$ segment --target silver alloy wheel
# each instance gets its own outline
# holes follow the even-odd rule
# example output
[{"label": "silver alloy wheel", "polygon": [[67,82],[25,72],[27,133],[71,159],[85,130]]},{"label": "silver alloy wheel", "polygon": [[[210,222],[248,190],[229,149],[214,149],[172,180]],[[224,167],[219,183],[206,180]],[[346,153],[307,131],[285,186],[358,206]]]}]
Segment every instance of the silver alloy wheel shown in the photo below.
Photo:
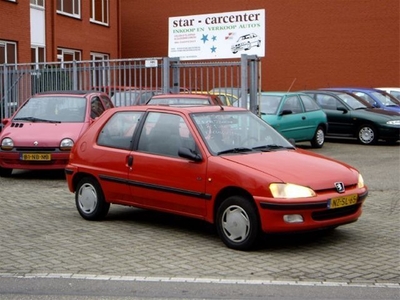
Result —
[{"label": "silver alloy wheel", "polygon": [[375,134],[374,130],[370,127],[369,126],[365,126],[361,128],[359,132],[359,139],[362,143],[367,144],[369,144],[373,142],[375,138]]},{"label": "silver alloy wheel", "polygon": [[82,185],[78,192],[78,204],[81,211],[86,214],[91,214],[96,209],[98,202],[97,192],[96,191],[94,186],[88,183],[84,183],[86,184]]},{"label": "silver alloy wheel", "polygon": [[316,141],[318,145],[320,145],[324,144],[324,138],[325,140],[324,131],[320,128],[319,128],[316,133]]},{"label": "silver alloy wheel", "polygon": [[246,212],[242,207],[235,205],[231,205],[223,212],[222,219],[222,224],[223,231],[227,238],[234,242],[239,242],[244,241],[248,237],[250,230],[250,221],[248,216]]}]

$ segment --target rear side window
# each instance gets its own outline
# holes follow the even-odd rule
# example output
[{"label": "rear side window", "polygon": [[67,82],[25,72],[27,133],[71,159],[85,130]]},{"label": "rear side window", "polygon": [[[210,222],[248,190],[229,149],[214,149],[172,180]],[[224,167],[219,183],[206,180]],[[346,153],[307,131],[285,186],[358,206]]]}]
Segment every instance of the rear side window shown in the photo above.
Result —
[{"label": "rear side window", "polygon": [[142,112],[118,112],[113,115],[104,126],[101,131],[98,137],[97,141],[98,145],[115,148],[131,150],[134,132],[140,119],[143,114]]}]

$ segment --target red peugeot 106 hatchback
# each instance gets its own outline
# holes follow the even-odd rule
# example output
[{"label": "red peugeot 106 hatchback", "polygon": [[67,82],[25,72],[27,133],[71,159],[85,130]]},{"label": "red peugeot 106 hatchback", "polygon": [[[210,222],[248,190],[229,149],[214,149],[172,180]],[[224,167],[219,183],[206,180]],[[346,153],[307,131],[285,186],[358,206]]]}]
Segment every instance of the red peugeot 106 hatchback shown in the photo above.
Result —
[{"label": "red peugeot 106 hatchback", "polygon": [[113,104],[107,94],[101,92],[89,91],[54,91],[37,94],[25,101],[11,117],[2,120],[4,127],[0,134],[0,176],[11,176],[13,169],[41,170],[48,169],[64,169],[68,161],[71,148],[80,135],[89,127],[91,123],[107,109],[112,108]]},{"label": "red peugeot 106 hatchback", "polygon": [[87,220],[99,220],[106,217],[111,203],[161,211],[200,219],[215,225],[220,237],[227,247],[246,251],[254,246],[262,233],[295,232],[332,228],[356,221],[362,213],[362,205],[369,192],[360,173],[351,166],[294,146],[269,125],[251,112],[242,108],[212,105],[204,106],[155,106],[149,105],[116,108],[106,111],[78,140],[71,151],[69,163],[65,169],[69,190],[75,194],[75,204],[80,215]]}]

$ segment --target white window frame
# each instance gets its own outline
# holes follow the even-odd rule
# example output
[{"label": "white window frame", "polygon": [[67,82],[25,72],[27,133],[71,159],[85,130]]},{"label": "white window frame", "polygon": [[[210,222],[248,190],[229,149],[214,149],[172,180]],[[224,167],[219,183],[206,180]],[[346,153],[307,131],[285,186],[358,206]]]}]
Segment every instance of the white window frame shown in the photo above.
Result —
[{"label": "white window frame", "polygon": [[[31,7],[42,8],[46,7],[45,6],[45,0],[30,0],[30,3]],[[40,3],[41,2],[43,3]]]},{"label": "white window frame", "polygon": [[[94,23],[105,25],[109,25],[109,12],[110,8],[109,4],[109,0],[91,0],[91,16],[90,21]],[[101,8],[102,10],[101,14],[102,16],[102,20],[98,20],[94,17],[96,17],[96,7],[95,2],[97,1],[101,1]]]},{"label": "white window frame", "polygon": [[[57,61],[62,63],[60,67],[64,67],[64,63],[65,61],[64,59],[65,55],[70,55],[73,57],[73,61],[80,61],[82,56],[82,52],[79,50],[63,48],[57,48]],[[61,52],[61,54],[58,53]]]},{"label": "white window frame", "polygon": [[[81,0],[61,0],[57,0],[57,13],[69,16],[76,18],[81,18]],[[71,2],[73,13],[64,11],[63,6],[64,6],[64,2],[66,2],[67,1],[71,1]],[[58,6],[58,2],[60,1],[61,7],[61,8],[59,11]],[[77,3],[75,6],[75,1],[77,1]]]},{"label": "white window frame", "polygon": [[15,42],[8,41],[4,40],[0,40],[0,47],[4,47],[5,51],[5,55],[4,60],[6,65],[7,64],[11,62],[7,62],[8,53],[7,52],[7,45],[12,44],[14,45],[14,58],[15,62],[12,62],[16,64],[17,62],[17,51],[18,53],[17,47],[17,43]]}]

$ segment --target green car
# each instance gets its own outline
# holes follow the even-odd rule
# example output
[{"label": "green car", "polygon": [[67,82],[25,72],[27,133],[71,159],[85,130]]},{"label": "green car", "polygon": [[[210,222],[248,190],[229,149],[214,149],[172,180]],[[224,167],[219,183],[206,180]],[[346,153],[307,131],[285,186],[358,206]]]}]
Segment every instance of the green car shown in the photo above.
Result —
[{"label": "green car", "polygon": [[329,127],[326,135],[329,136],[349,138],[357,138],[360,143],[365,145],[376,144],[378,140],[385,140],[387,144],[395,144],[400,138],[400,113],[393,111],[384,110],[379,108],[375,108],[370,104],[362,99],[349,93],[338,91],[313,90],[311,91],[302,91],[312,97],[323,109],[327,115]]},{"label": "green car", "polygon": [[261,92],[259,98],[259,105],[258,107],[261,118],[273,127],[287,139],[293,139],[295,142],[310,141],[313,148],[321,148],[325,141],[325,134],[327,130],[327,117],[325,113],[321,108],[311,97],[306,94],[297,92]]}]

